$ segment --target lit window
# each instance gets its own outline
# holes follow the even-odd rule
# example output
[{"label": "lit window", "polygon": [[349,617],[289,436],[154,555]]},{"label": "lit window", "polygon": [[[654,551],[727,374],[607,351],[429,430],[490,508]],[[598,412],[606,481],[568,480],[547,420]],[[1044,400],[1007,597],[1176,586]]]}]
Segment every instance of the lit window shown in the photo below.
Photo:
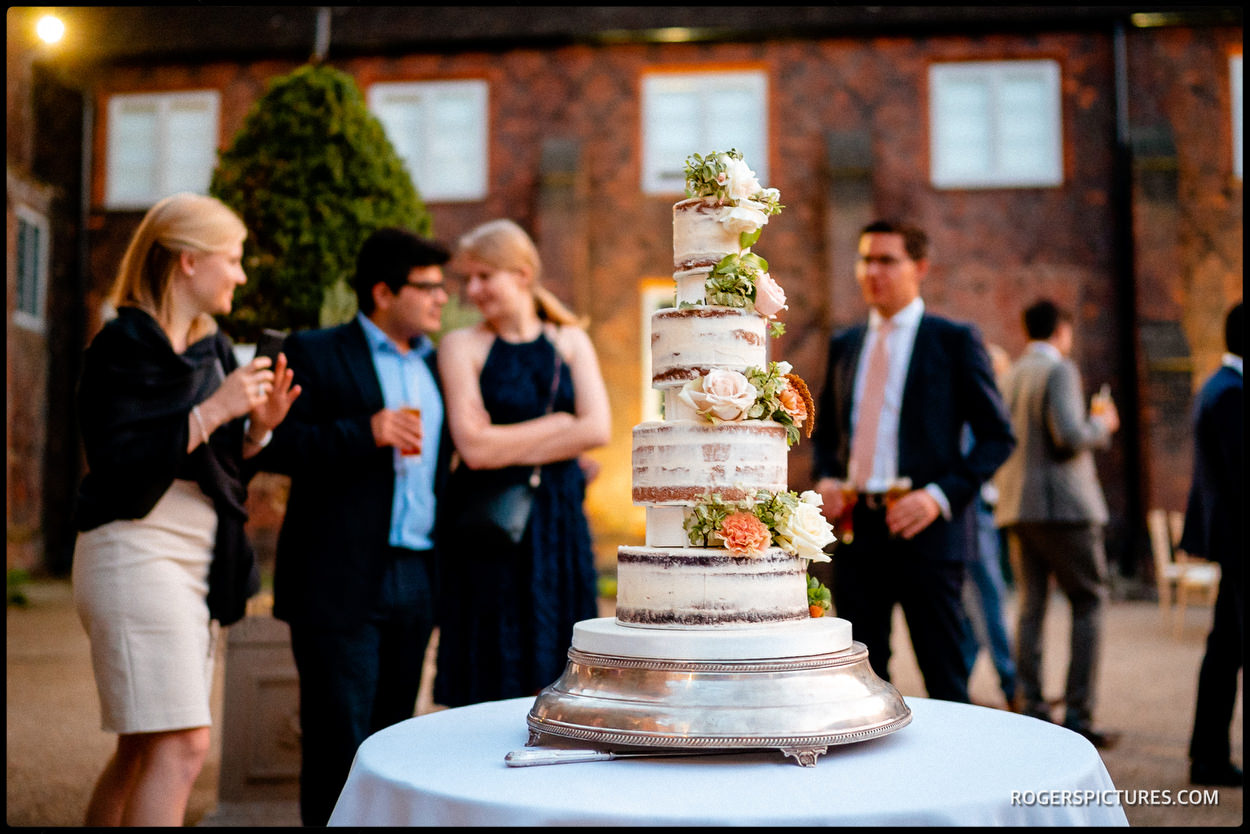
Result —
[{"label": "lit window", "polygon": [[17,244],[16,248],[17,294],[14,323],[26,329],[43,332],[44,326],[46,289],[48,274],[49,242],[49,229],[46,217],[19,204],[16,211],[17,219]]},{"label": "lit window", "polygon": [[701,72],[646,75],[642,80],[642,191],[648,194],[683,194],[685,187],[684,163],[691,154],[738,149],[763,185],[768,186],[767,76],[763,71]]},{"label": "lit window", "polygon": [[484,80],[465,81],[376,83],[368,89],[369,108],[382,123],[388,137],[410,173],[420,197],[425,201],[445,202],[482,200],[487,196],[488,170],[488,85]]},{"label": "lit window", "polygon": [[182,192],[207,193],[217,160],[218,141],[219,93],[214,90],[176,93],[115,95],[109,99],[108,113],[106,206],[112,209],[144,209],[172,193]]},{"label": "lit window", "polygon": [[1243,178],[1243,135],[1242,55],[1238,54],[1230,58],[1231,107],[1233,152],[1233,166],[1234,174],[1238,180]]},{"label": "lit window", "polygon": [[1059,186],[1063,183],[1060,81],[1059,66],[1052,60],[1029,61],[945,63],[930,66],[930,129],[932,182],[938,188],[1017,187]]}]

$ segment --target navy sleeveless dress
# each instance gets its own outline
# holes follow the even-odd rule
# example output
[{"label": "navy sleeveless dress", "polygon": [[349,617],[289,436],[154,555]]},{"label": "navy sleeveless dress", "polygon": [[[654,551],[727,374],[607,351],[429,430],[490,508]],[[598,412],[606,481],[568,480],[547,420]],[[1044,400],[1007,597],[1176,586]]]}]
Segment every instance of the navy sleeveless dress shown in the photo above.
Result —
[{"label": "navy sleeveless dress", "polygon": [[[586,481],[576,458],[543,465],[527,532],[518,545],[487,527],[457,521],[464,499],[491,483],[528,481],[533,466],[508,467],[494,470],[471,470],[462,463],[451,475],[440,512],[439,551],[439,640],[434,702],[452,707],[492,700],[533,695],[563,674],[574,623],[597,616],[596,578],[590,533],[583,507]],[[544,415],[550,398],[555,365],[555,347],[544,334],[532,342],[511,343],[495,338],[481,372],[480,383],[485,406],[495,425],[516,423]],[[553,410],[574,412],[573,384],[567,364],[562,362]]]}]

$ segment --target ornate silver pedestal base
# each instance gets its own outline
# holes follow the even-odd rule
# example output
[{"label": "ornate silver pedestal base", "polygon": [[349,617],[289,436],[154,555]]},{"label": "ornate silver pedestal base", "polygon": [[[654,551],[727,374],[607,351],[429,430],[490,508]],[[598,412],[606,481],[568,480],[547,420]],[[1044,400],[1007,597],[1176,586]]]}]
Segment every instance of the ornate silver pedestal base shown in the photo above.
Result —
[{"label": "ornate silver pedestal base", "polygon": [[558,742],[573,739],[600,750],[651,748],[658,752],[686,752],[777,749],[808,767],[831,746],[867,740],[896,731],[911,722],[911,712],[895,688],[872,673],[865,646],[857,642],[845,651],[807,656],[724,661],[673,660],[589,653],[573,648],[563,676],[540,693],[526,720],[531,733],[527,746],[539,746],[548,735]]}]

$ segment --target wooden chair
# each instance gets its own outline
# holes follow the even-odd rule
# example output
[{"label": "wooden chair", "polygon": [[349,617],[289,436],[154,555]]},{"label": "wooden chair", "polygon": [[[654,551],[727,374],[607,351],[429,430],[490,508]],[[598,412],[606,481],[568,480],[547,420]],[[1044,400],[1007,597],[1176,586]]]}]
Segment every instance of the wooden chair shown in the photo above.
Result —
[{"label": "wooden chair", "polygon": [[1165,620],[1172,618],[1176,636],[1183,634],[1185,609],[1191,601],[1213,604],[1218,590],[1220,571],[1218,564],[1191,556],[1178,546],[1183,522],[1183,514],[1175,511],[1169,512],[1156,508],[1148,511],[1147,522],[1153,557],[1161,613]]}]

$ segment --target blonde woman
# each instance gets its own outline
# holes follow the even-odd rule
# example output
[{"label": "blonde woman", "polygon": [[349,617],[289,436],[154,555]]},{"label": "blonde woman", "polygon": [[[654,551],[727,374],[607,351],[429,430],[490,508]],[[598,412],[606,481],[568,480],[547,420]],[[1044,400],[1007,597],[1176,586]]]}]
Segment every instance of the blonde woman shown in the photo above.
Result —
[{"label": "blonde woman", "polygon": [[281,355],[273,368],[265,357],[238,368],[229,340],[218,331],[212,315],[230,312],[234,290],[246,280],[241,261],[246,228],[233,212],[214,198],[181,193],[158,202],[142,220],[125,253],[110,299],[117,312],[87,348],[79,392],[79,416],[89,470],[79,489],[72,581],[75,605],[89,637],[104,729],[118,734],[117,749],[97,782],[87,811],[86,825],[182,825],[189,794],[209,749],[214,620],[225,626],[240,618],[255,581],[253,553],[244,533],[246,486],[245,459],[258,453],[299,392]]},{"label": "blonde woman", "polygon": [[[507,219],[486,223],[461,238],[451,266],[463,279],[463,292],[482,313],[481,323],[445,335],[438,352],[450,431],[461,463],[452,474],[446,502],[441,508],[440,635],[435,701],[450,706],[533,694],[562,674],[575,622],[596,616],[596,580],[589,529],[583,508],[586,479],[578,456],[609,441],[609,405],[595,350],[580,321],[540,284],[541,266],[535,244],[521,227]],[[535,483],[532,507],[517,541],[488,524],[476,501],[499,486]]]}]

